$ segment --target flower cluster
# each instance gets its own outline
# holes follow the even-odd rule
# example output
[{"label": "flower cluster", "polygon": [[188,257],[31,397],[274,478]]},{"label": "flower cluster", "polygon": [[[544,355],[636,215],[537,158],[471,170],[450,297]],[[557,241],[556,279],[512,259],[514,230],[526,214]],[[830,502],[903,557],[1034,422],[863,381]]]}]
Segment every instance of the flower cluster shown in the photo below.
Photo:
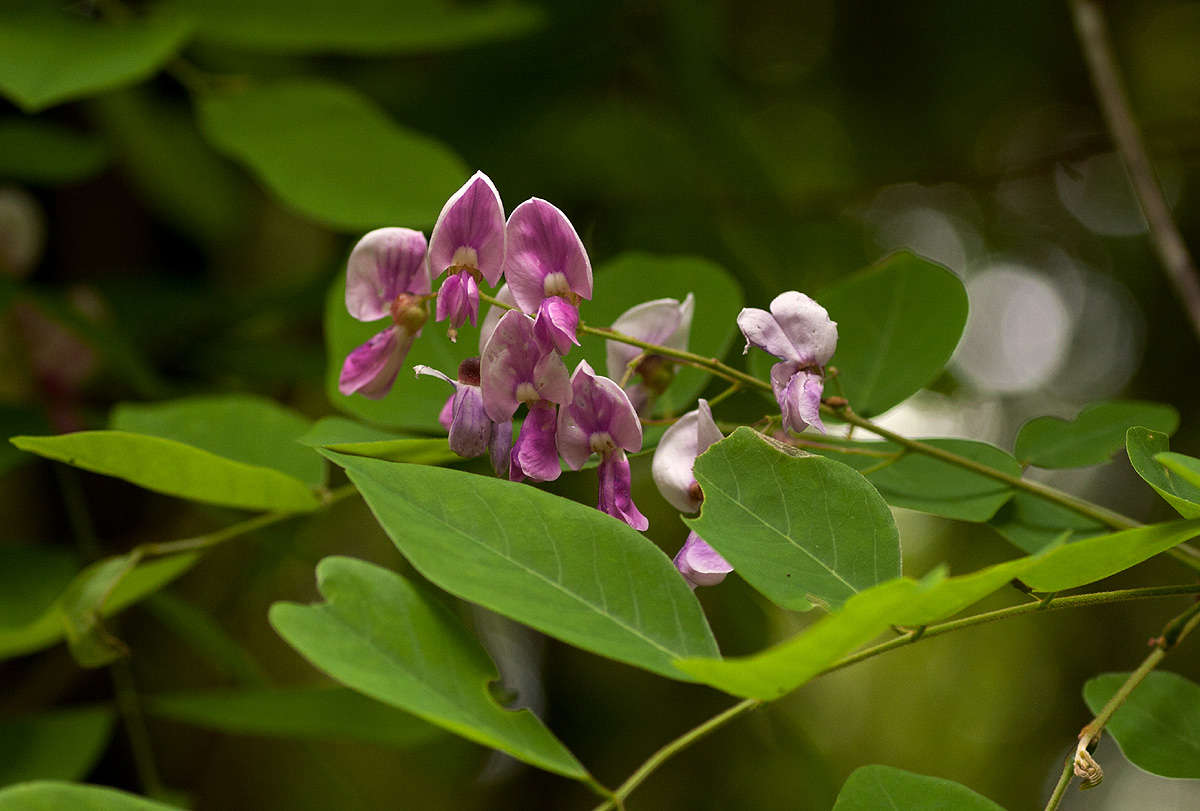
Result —
[{"label": "flower cluster", "polygon": [[[487,454],[497,474],[514,480],[554,481],[565,466],[578,471],[594,453],[599,456],[599,509],[642,531],[649,523],[632,500],[628,453],[642,449],[642,418],[673,380],[674,360],[616,339],[607,341],[606,378],[582,360],[569,375],[564,358],[578,342],[580,302],[592,298],[593,278],[588,254],[569,219],[556,206],[537,198],[524,201],[506,219],[498,190],[486,175],[479,171],[445,203],[428,241],[420,231],[395,227],[368,232],[353,249],[347,265],[346,306],[352,317],[367,322],[389,317],[392,323],[346,357],[339,380],[339,391],[379,399],[389,391],[408,352],[428,320],[430,300],[436,298],[435,320],[447,322],[451,341],[465,323],[477,325],[482,285],[497,289],[480,329],[479,356],[464,360],[453,377],[424,365],[415,366],[416,374],[437,377],[454,388],[438,416],[454,452],[468,459]],[[776,297],[769,311],[745,308],[736,320],[748,343],[779,357],[770,374],[785,429],[799,431],[811,424],[823,431],[819,416],[825,367],[836,345],[837,329],[822,306],[793,290]],[[697,457],[722,437],[706,400],[700,399],[697,409],[676,420],[661,438],[652,463],[653,478],[668,503],[689,514],[699,509],[704,495],[692,472]],[[682,301],[666,298],[638,304],[618,318],[611,331],[668,353],[686,351],[695,303],[690,293]],[[691,586],[718,584],[733,567],[692,531],[673,562]],[[514,419],[523,405],[525,414],[514,441]],[[444,276],[437,294],[432,286]]]}]

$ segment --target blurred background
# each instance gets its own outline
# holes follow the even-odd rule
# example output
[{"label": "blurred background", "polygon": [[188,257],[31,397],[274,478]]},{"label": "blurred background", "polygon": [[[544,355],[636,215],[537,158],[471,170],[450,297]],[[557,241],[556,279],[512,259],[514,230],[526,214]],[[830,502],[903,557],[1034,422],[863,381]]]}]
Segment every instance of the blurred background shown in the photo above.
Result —
[{"label": "blurred background", "polygon": [[[629,250],[705,257],[736,276],[753,307],[788,288],[812,292],[903,246],[958,273],[969,291],[971,318],[948,373],[880,421],[909,435],[973,437],[1010,449],[1018,427],[1033,415],[1073,416],[1086,403],[1119,396],[1173,403],[1183,418],[1172,449],[1200,454],[1200,347],[1148,243],[1145,224],[1106,135],[1065,4],[1041,2],[686,2],[671,0],[479,3],[466,0],[116,3],[54,2],[78,23],[142,13],[186,16],[188,35],[147,74],[45,103],[0,99],[0,424],[5,436],[102,427],[113,404],[210,392],[258,392],[314,418],[337,412],[326,390],[325,300],[356,237],[378,224],[430,228],[442,201],[477,167],[492,176],[509,208],[531,195],[549,199],[570,215],[596,264]],[[1079,689],[1095,673],[1132,669],[1174,607],[1153,601],[1025,618],[940,637],[826,677],[724,729],[667,764],[631,798],[629,809],[827,809],[853,768],[877,762],[960,781],[1011,809],[1041,807],[1088,712]],[[114,628],[134,652],[120,674],[79,669],[62,645],[0,665],[0,783],[29,776],[4,765],[41,740],[59,776],[142,791],[129,736],[109,710],[82,724],[63,715],[58,738],[28,720],[80,706],[111,706],[115,683],[140,695],[242,683],[317,684],[321,677],[270,630],[265,613],[272,601],[314,599],[313,566],[325,554],[349,554],[409,571],[358,500],[223,546],[166,591],[123,614]],[[155,771],[173,798],[198,809],[355,808],[574,809],[594,804],[581,788],[441,734],[400,746],[232,735],[148,714]],[[655,748],[729,704],[728,698],[583,653],[463,606],[511,683],[603,783],[617,784]],[[80,561],[221,526],[237,517],[38,460],[0,447],[0,552],[36,548],[69,576]],[[1161,180],[1189,245],[1200,246],[1200,2],[1107,2],[1119,62]],[[398,128],[396,153],[376,167],[354,162],[364,134],[275,130],[269,108],[216,109],[205,95],[297,76],[352,89],[374,127]],[[959,573],[1012,557],[1017,551],[992,529],[898,511],[906,574],[920,575],[943,562]],[[781,614],[735,577],[700,594],[725,653],[745,654],[792,634],[811,619]],[[1200,808],[1200,787],[1141,774],[1106,740],[1099,756],[1108,775],[1101,788],[1068,796],[1064,809]],[[1106,466],[1036,476],[1142,520],[1172,516],[1121,457]],[[659,545],[673,553],[686,533],[641,466],[635,495]],[[1159,558],[1104,586],[1181,582],[1177,564]],[[1165,668],[1200,679],[1200,641],[1173,652]],[[390,221],[340,202],[363,187],[401,217]],[[0,11],[0,42],[18,42],[23,9]],[[566,476],[553,489],[591,502],[594,482]],[[1014,602],[1002,593],[980,608]]]}]

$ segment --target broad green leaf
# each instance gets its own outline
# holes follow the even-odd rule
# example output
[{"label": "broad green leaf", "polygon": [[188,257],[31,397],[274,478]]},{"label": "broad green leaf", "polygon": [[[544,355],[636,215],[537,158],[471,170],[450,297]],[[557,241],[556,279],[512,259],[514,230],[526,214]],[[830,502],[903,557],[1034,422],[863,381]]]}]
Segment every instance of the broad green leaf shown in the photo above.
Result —
[{"label": "broad green leaf", "polygon": [[1026,492],[1016,492],[1013,498],[998,511],[988,524],[1010,542],[1027,553],[1035,553],[1058,541],[1077,540],[1105,533],[1110,530],[1099,522]]},{"label": "broad green leaf", "polygon": [[34,622],[49,609],[79,569],[78,556],[62,547],[45,545],[0,546],[0,639],[8,631],[20,629]]},{"label": "broad green leaf", "polygon": [[200,655],[224,674],[241,684],[250,685],[265,685],[267,679],[261,667],[248,651],[227,633],[214,616],[195,605],[166,591],[161,591],[150,596],[142,605],[145,609],[176,636],[188,644],[192,651]]},{"label": "broad green leaf", "polygon": [[109,160],[109,150],[103,141],[47,121],[22,117],[11,117],[0,120],[0,179],[9,179],[32,184],[59,185],[85,180],[100,171]]},{"label": "broad green leaf", "polygon": [[231,734],[310,740],[349,740],[399,747],[417,746],[443,735],[440,729],[414,716],[345,688],[326,687],[207,690],[157,694],[143,698],[146,709],[152,715]]},{"label": "broad green leaf", "polygon": [[744,426],[703,453],[695,463],[695,476],[705,494],[700,516],[685,522],[728,560],[740,576],[781,607],[806,611],[814,603],[835,608],[854,594],[900,574],[899,536],[887,505],[868,481],[847,465],[819,456],[806,455],[766,438]]},{"label": "broad green leaf", "polygon": [[[69,586],[73,585],[77,594],[81,586],[112,566],[112,561],[122,558],[110,558],[93,564],[78,573],[51,604],[34,619],[18,627],[0,627],[0,659],[31,653],[48,647],[62,640],[66,634],[62,605]],[[199,558],[194,554],[182,554],[149,561],[138,566],[124,576],[104,601],[100,611],[103,616],[110,616],[161,588],[188,570]]]},{"label": "broad green leaf", "polygon": [[523,35],[541,26],[543,15],[537,7],[510,1],[463,4],[440,0],[408,0],[402,6],[388,0],[340,0],[336,3],[307,3],[298,8],[294,0],[175,0],[178,5],[193,14],[198,24],[198,37],[205,41],[247,50],[283,53],[309,53],[332,52],[363,54],[394,54],[439,52]]},{"label": "broad green leaf", "polygon": [[315,488],[326,484],[326,464],[318,455],[298,442],[311,426],[309,419],[266,398],[248,395],[200,396],[157,403],[121,403],[114,408],[110,417],[110,429],[174,440],[244,464],[277,470]]},{"label": "broad green leaf", "polygon": [[[1013,489],[1005,483],[919,453],[905,452],[903,448],[890,442],[852,442],[829,437],[813,437],[802,443],[803,449],[847,464],[865,475],[890,505],[964,521],[987,522],[1013,495]],[[921,439],[926,444],[949,451],[1016,477],[1021,475],[1021,467],[1012,456],[990,444],[962,439],[935,439]]]},{"label": "broad green leaf", "polygon": [[400,436],[366,426],[341,417],[327,417],[320,420],[300,439],[300,443],[316,448],[324,448],[346,454],[384,459],[389,461],[433,465],[446,464],[462,460],[451,451],[445,438],[424,438]]},{"label": "broad green leaf", "polygon": [[149,78],[179,49],[190,32],[191,25],[182,15],[159,12],[143,18],[117,22],[90,22],[81,16],[57,12],[53,4],[19,0],[7,3],[0,15],[0,91],[27,112],[34,112],[56,104]]},{"label": "broad green leaf", "polygon": [[899,252],[821,292],[817,299],[838,324],[838,346],[831,363],[839,369],[839,382],[853,409],[862,416],[872,417],[899,403],[934,380],[941,373],[957,345],[966,322],[968,307],[966,292],[960,280],[946,268],[910,253]]},{"label": "broad green leaf", "polygon": [[217,149],[248,167],[277,197],[299,212],[332,227],[355,232],[386,225],[422,226],[433,223],[446,199],[466,180],[470,172],[460,158],[439,142],[397,125],[371,100],[351,88],[321,79],[288,79],[207,94],[197,102],[201,130]]},{"label": "broad green leaf", "polygon": [[104,705],[51,711],[43,714],[12,717],[0,722],[0,786],[30,780],[76,780],[86,776],[103,752],[111,734],[114,718],[113,709]]},{"label": "broad green leaf", "polygon": [[[622,254],[597,267],[594,280],[594,300],[581,304],[581,316],[588,325],[607,328],[629,308],[646,301],[668,297],[682,301],[690,291],[695,297],[695,308],[688,349],[705,357],[723,358],[729,350],[737,333],[736,318],[744,303],[742,292],[737,282],[720,266],[698,257],[656,255],[632,252]],[[695,407],[694,402],[710,378],[709,374],[693,367],[677,366],[675,380],[657,403],[657,410],[663,413],[683,413]],[[605,340],[595,336],[584,335],[580,337],[583,355],[599,373],[607,375]],[[578,360],[573,356],[567,360],[573,366]]]},{"label": "broad green leaf", "polygon": [[1169,469],[1156,457],[1167,452],[1169,448],[1167,436],[1163,433],[1140,427],[1129,428],[1126,437],[1126,450],[1133,469],[1181,515],[1186,518],[1200,517],[1200,488],[1179,475],[1177,471]]},{"label": "broad green leaf", "polygon": [[[1142,769],[1162,777],[1200,779],[1200,685],[1184,677],[1171,672],[1153,671],[1133,691],[1122,705],[1115,711],[1106,728],[1114,737],[1126,758]],[[1108,673],[1090,679],[1084,686],[1084,698],[1093,713],[1098,713],[1129,677],[1130,673]]]},{"label": "broad green leaf", "polygon": [[484,745],[500,749],[530,764],[575,779],[587,779],[587,772],[529,710],[509,711],[495,702],[487,687],[499,674],[479,644],[444,605],[421,594],[401,576],[380,567],[351,558],[328,557],[317,566],[318,587],[326,602],[307,606],[278,602],[270,608],[270,622],[279,634],[319,669],[356,691],[413,714]]},{"label": "broad green leaf", "polygon": [[326,452],[331,461],[343,466],[386,532],[418,571],[441,588],[576,646],[674,678],[686,678],[671,663],[684,656],[718,656],[717,647],[698,602],[662,550],[625,524],[591,507],[521,484],[444,468],[408,465]]},{"label": "broad green leaf", "polygon": [[14,785],[0,790],[0,811],[181,811],[180,809],[115,789],[91,785],[50,781],[34,781]]},{"label": "broad green leaf", "polygon": [[1069,468],[1105,463],[1123,446],[1128,428],[1139,426],[1170,435],[1178,428],[1179,413],[1171,406],[1148,402],[1124,401],[1093,404],[1082,410],[1073,421],[1046,416],[1033,419],[1023,425],[1016,440],[1015,453],[1022,463],[1048,468]]},{"label": "broad green leaf", "polygon": [[1002,807],[987,798],[956,782],[941,778],[921,775],[885,765],[871,765],[858,768],[847,779],[838,796],[834,811],[878,811],[885,808],[894,811],[1003,811]]},{"label": "broad green leaf", "polygon": [[172,440],[120,431],[85,431],[57,436],[17,436],[10,441],[20,449],[101,474],[115,476],[154,491],[192,500],[251,510],[310,511],[319,507],[319,501],[310,488],[301,481],[274,469],[247,464]]}]

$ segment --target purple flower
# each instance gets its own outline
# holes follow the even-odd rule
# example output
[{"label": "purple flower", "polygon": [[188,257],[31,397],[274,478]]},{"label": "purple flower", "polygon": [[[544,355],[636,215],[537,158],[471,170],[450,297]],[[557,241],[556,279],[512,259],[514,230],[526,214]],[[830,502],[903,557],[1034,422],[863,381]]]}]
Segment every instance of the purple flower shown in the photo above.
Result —
[{"label": "purple flower", "polygon": [[[509,309],[493,305],[488,310],[480,326],[479,343],[481,354],[483,350],[503,315],[507,313]],[[507,283],[503,284],[498,290],[494,297],[497,301],[515,308],[517,304]]]},{"label": "purple flower", "polygon": [[450,448],[461,457],[473,458],[488,452],[494,469],[498,475],[507,475],[509,471],[509,455],[513,442],[511,421],[495,422],[489,418],[484,408],[480,383],[480,358],[468,358],[459,365],[457,382],[439,371],[423,365],[414,366],[416,375],[428,375],[444,380],[456,388],[439,415],[439,421],[448,432]]},{"label": "purple flower", "polygon": [[437,321],[450,320],[450,339],[455,339],[457,329],[469,320],[472,325],[476,325],[479,302],[479,280],[485,280],[490,287],[498,284],[504,268],[506,236],[503,208],[499,194],[491,180],[481,172],[476,172],[445,204],[434,227],[429,244],[429,264],[431,277],[435,279],[446,273],[450,274],[439,291],[436,315]]},{"label": "purple flower", "polygon": [[818,413],[823,392],[824,367],[835,351],[837,340],[837,324],[830,319],[826,310],[806,295],[795,291],[788,291],[777,296],[770,305],[770,312],[755,308],[743,308],[736,321],[747,341],[745,351],[754,345],[781,359],[771,370],[772,387],[782,412],[784,428],[799,432],[811,425],[825,432]]},{"label": "purple flower", "polygon": [[520,311],[509,311],[501,317],[483,350],[481,361],[481,389],[484,408],[489,418],[496,423],[509,422],[522,402],[528,406],[528,413],[511,453],[510,478],[517,481],[526,476],[538,481],[553,480],[560,474],[555,438],[556,417],[554,404],[569,404],[572,395],[571,384],[565,365],[552,347],[543,346],[534,337],[534,322]]},{"label": "purple flower", "polygon": [[692,589],[700,586],[708,586],[720,584],[733,569],[725,559],[693,531],[688,534],[683,546],[672,561]]},{"label": "purple flower", "polygon": [[[666,298],[649,301],[635,306],[624,313],[611,325],[613,330],[646,342],[682,350],[687,349],[694,307],[694,297],[690,292],[682,303],[675,299]],[[626,385],[625,390],[639,414],[645,415],[653,399],[664,392],[673,379],[673,365],[660,356],[649,355],[639,360],[636,369],[643,381]],[[610,340],[606,342],[606,365],[609,376],[617,380],[624,379],[629,365],[642,355],[642,350],[632,345]]]},{"label": "purple flower", "polygon": [[639,451],[643,440],[641,423],[627,396],[613,380],[596,374],[586,361],[581,361],[571,378],[572,396],[570,403],[560,409],[558,417],[558,450],[566,464],[577,471],[594,452],[600,455],[599,478],[600,484],[599,509],[625,522],[635,529],[646,530],[648,521],[632,502],[630,468],[624,451]]},{"label": "purple flower", "polygon": [[510,215],[506,226],[507,246],[504,271],[516,303],[524,312],[536,315],[536,335],[547,345],[553,345],[560,354],[565,354],[571,344],[578,344],[575,332],[578,322],[578,306],[580,299],[590,299],[592,295],[592,269],[582,242],[565,214],[550,203],[533,197],[518,206]]},{"label": "purple flower", "polygon": [[348,260],[345,299],[348,312],[359,321],[373,321],[390,315],[394,323],[374,336],[366,343],[352,351],[345,361],[339,379],[339,391],[346,396],[356,392],[376,400],[387,394],[413,342],[418,335],[428,315],[423,299],[432,291],[426,260],[426,239],[420,232],[404,228],[383,228],[369,232],[357,243]]}]

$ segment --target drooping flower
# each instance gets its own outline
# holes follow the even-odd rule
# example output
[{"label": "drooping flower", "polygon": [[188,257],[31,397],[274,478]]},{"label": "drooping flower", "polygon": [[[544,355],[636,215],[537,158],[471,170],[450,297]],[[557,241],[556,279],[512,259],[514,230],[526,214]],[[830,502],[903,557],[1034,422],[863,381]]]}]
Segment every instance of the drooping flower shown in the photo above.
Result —
[{"label": "drooping flower", "polygon": [[641,450],[643,436],[640,421],[628,397],[615,381],[596,374],[586,361],[581,360],[571,378],[572,398],[569,405],[565,405],[559,410],[557,440],[558,450],[566,464],[577,471],[594,452],[600,455],[599,478],[599,509],[625,522],[635,529],[646,530],[649,522],[632,501],[630,469],[625,452]]},{"label": "drooping flower", "polygon": [[509,470],[509,456],[513,443],[513,421],[499,422],[492,421],[484,409],[480,382],[480,358],[465,359],[459,366],[456,380],[433,368],[422,365],[414,366],[416,375],[427,375],[439,378],[451,384],[455,390],[439,415],[439,423],[449,432],[449,445],[452,451],[464,458],[473,458],[488,452],[494,471],[499,475],[507,475]]},{"label": "drooping flower", "polygon": [[578,301],[592,297],[592,271],[586,251],[572,224],[562,211],[544,200],[533,198],[519,205],[511,214],[506,227],[507,241],[505,276],[518,306],[526,313],[536,315],[535,334],[544,344],[553,346],[561,354],[566,354],[572,344],[577,344]]},{"label": "drooping flower", "polygon": [[826,309],[807,296],[796,291],[788,291],[777,296],[771,303],[769,312],[755,308],[743,308],[736,321],[746,339],[745,351],[754,345],[781,359],[771,370],[772,387],[782,412],[784,428],[799,432],[812,425],[824,432],[819,413],[824,381],[824,367],[835,351],[837,342],[837,325],[829,317]]},{"label": "drooping flower", "polygon": [[509,422],[522,402],[528,406],[528,412],[511,454],[510,478],[516,482],[525,477],[540,481],[555,480],[561,473],[555,442],[556,416],[555,405],[569,403],[572,395],[570,378],[560,356],[550,347],[543,345],[535,339],[533,320],[515,309],[501,316],[484,349],[481,358],[481,388],[484,407],[489,418],[496,423]]},{"label": "drooping flower", "polygon": [[467,322],[476,325],[479,305],[479,282],[484,279],[490,287],[499,282],[504,266],[506,236],[502,202],[493,182],[483,172],[477,172],[445,203],[432,232],[429,244],[429,262],[431,277],[436,280],[444,273],[449,274],[439,291],[436,312],[436,321],[450,320],[450,339],[455,340],[457,329]]},{"label": "drooping flower", "polygon": [[[682,350],[687,349],[694,307],[694,297],[690,292],[682,302],[671,298],[656,299],[637,305],[623,313],[612,325],[613,330],[646,342]],[[640,373],[641,381],[626,385],[625,390],[638,413],[645,416],[654,399],[666,390],[674,377],[674,365],[664,358],[653,354],[642,357],[643,351],[632,345],[611,340],[606,342],[606,365],[609,377],[618,380],[624,379],[630,364],[637,360],[636,372]]]},{"label": "drooping flower", "polygon": [[692,530],[688,535],[683,546],[672,561],[684,578],[693,589],[699,586],[710,586],[719,584],[733,568],[722,556]]},{"label": "drooping flower", "polygon": [[339,379],[339,391],[346,396],[356,392],[376,400],[387,394],[415,338],[419,335],[428,314],[423,300],[432,292],[426,257],[426,241],[422,232],[395,227],[372,230],[357,243],[348,260],[345,298],[347,309],[353,318],[366,322],[390,316],[393,323],[350,353],[345,360]]}]

